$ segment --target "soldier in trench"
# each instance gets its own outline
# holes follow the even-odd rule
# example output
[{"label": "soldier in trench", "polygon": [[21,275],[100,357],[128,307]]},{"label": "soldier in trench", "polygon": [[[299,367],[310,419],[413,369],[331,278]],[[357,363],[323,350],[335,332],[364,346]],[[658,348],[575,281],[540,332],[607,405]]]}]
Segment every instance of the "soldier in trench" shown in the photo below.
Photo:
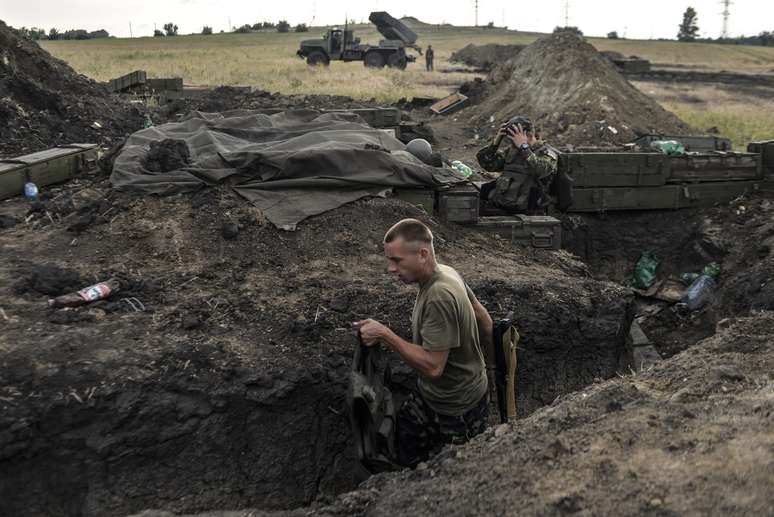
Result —
[{"label": "soldier in trench", "polygon": [[388,262],[388,271],[406,283],[417,284],[419,288],[412,315],[412,340],[408,341],[398,336],[388,327],[372,319],[357,322],[363,343],[368,346],[382,344],[396,353],[418,373],[417,390],[410,394],[399,410],[397,418],[398,463],[413,467],[449,443],[460,444],[485,430],[488,414],[488,387],[484,351],[491,349],[493,323],[490,316],[461,277],[452,267],[438,263],[434,252],[432,231],[416,219],[404,219],[389,229],[384,238],[384,252]]},{"label": "soldier in trench", "polygon": [[[554,183],[557,173],[558,151],[542,141],[529,118],[518,116],[512,118],[501,127],[493,143],[479,151],[476,156],[479,163],[486,171],[502,172],[501,176],[489,186],[485,185],[482,194],[489,203],[496,208],[509,212],[533,215],[544,214],[548,205],[553,201],[548,194],[555,187]],[[497,148],[504,139],[510,144],[503,152]]]}]

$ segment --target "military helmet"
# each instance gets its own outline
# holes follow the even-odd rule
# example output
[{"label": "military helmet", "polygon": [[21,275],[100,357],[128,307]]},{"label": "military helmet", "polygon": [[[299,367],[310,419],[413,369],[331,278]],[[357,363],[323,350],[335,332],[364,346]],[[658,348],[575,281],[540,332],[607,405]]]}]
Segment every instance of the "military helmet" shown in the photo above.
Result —
[{"label": "military helmet", "polygon": [[528,117],[520,116],[515,116],[510,119],[506,124],[507,127],[515,126],[520,125],[523,131],[529,131],[529,132],[533,131],[533,126],[532,122]]},{"label": "military helmet", "polygon": [[432,154],[432,148],[429,142],[424,139],[418,138],[410,141],[406,146],[406,151],[407,151],[419,159],[423,162],[427,163],[430,161]]}]

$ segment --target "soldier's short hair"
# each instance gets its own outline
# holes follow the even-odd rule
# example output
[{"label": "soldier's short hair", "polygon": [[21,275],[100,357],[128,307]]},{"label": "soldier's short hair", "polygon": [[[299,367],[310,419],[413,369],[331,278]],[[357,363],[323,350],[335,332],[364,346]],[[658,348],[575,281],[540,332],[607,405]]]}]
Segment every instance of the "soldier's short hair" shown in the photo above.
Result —
[{"label": "soldier's short hair", "polygon": [[423,223],[416,219],[408,218],[400,221],[392,226],[386,233],[384,237],[384,243],[388,243],[392,242],[398,238],[402,238],[408,243],[421,243],[429,245],[432,250],[433,238],[431,230]]}]

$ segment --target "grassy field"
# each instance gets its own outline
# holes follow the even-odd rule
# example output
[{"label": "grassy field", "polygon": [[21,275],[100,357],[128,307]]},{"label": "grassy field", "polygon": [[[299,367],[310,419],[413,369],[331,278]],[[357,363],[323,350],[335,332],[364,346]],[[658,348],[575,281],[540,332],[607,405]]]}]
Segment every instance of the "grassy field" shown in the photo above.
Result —
[{"label": "grassy field", "polygon": [[[45,41],[40,44],[54,55],[68,62],[78,71],[96,80],[104,81],[138,69],[146,70],[150,77],[183,77],[187,84],[212,85],[247,85],[272,92],[308,94],[336,94],[388,103],[415,96],[442,97],[474,75],[465,73],[428,73],[424,71],[424,60],[422,56],[405,71],[366,69],[362,64],[334,62],[329,68],[311,68],[294,55],[301,39],[318,38],[325,29],[313,29],[308,33],[275,33],[193,35],[162,38],[109,39],[85,41]],[[752,73],[765,73],[774,70],[774,48],[635,40],[611,40],[600,38],[588,38],[600,50],[612,50],[627,55],[637,55],[661,64],[671,64],[709,70],[725,70]],[[684,101],[682,96],[655,96],[663,105],[700,129],[715,126],[739,143],[751,135],[774,135],[774,120],[765,113],[771,113],[772,103],[750,104],[745,96],[726,98],[720,104],[711,99],[701,105]],[[541,35],[471,28],[415,27],[421,46],[432,44],[436,51],[436,71],[458,67],[446,61],[452,52],[470,43],[530,43]],[[353,27],[363,42],[378,42],[380,36],[372,26]]]}]

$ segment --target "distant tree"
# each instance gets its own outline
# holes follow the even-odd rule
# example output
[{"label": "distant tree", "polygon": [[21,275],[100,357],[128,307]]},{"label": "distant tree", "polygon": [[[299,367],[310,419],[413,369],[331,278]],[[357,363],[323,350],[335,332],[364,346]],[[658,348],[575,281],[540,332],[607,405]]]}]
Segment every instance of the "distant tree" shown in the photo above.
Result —
[{"label": "distant tree", "polygon": [[617,31],[612,31],[607,34],[607,38],[610,39],[619,39],[619,37]]},{"label": "distant tree", "polygon": [[178,33],[178,26],[170,22],[171,23],[166,23],[163,27],[166,34],[166,36],[176,36]]},{"label": "distant tree", "polygon": [[290,24],[285,20],[280,20],[277,24],[276,29],[277,27],[277,31],[281,33],[285,33],[289,32],[290,28]]},{"label": "distant tree", "polygon": [[487,29],[494,29],[495,27],[494,22],[492,21],[490,21],[482,28]]},{"label": "distant tree", "polygon": [[308,26],[306,24],[302,23],[296,26],[294,30],[298,33],[303,32],[308,32],[309,30]]},{"label": "distant tree", "polygon": [[265,29],[272,29],[276,27],[276,26],[274,23],[265,21],[262,24],[262,28]]},{"label": "distant tree", "polygon": [[68,40],[82,40],[89,39],[89,35],[87,31],[82,29],[76,29],[74,30],[69,30],[65,31],[63,35],[63,39]]},{"label": "distant tree", "polygon": [[697,24],[698,18],[697,12],[692,7],[688,7],[683,15],[683,20],[679,27],[677,38],[680,41],[695,41],[699,31],[699,28]]},{"label": "distant tree", "polygon": [[249,24],[245,24],[233,30],[236,33],[243,33],[241,34],[253,32],[252,31],[252,26]]},{"label": "distant tree", "polygon": [[34,41],[47,38],[45,30],[34,27],[30,28],[22,27],[14,31],[22,38]]},{"label": "distant tree", "polygon": [[213,34],[213,30],[211,26],[210,26],[204,25],[201,32],[202,35],[211,35]]},{"label": "distant tree", "polygon": [[56,40],[61,39],[61,35],[59,31],[55,28],[51,28],[49,31],[48,38],[50,40]]},{"label": "distant tree", "polygon": [[561,27],[557,26],[553,31],[554,34],[558,33],[567,32],[575,34],[579,36],[583,36],[583,34],[581,30],[577,27],[573,26]]},{"label": "distant tree", "polygon": [[262,23],[254,23],[251,28],[252,30],[257,31],[261,30],[263,27]]},{"label": "distant tree", "polygon": [[153,36],[156,37],[164,37],[165,35],[165,33],[163,31],[156,29],[155,28]]}]

